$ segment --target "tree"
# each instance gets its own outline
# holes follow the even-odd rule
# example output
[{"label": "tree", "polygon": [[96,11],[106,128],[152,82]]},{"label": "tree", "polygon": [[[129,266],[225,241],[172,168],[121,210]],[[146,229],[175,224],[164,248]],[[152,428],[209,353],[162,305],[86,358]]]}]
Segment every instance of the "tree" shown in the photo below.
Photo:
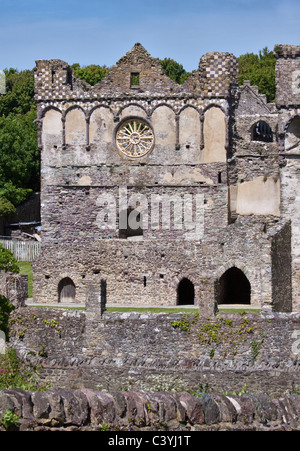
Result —
[{"label": "tree", "polygon": [[165,58],[162,60],[160,60],[161,65],[165,73],[174,81],[179,84],[183,84],[185,80],[189,77],[190,73],[186,72],[182,65],[170,58]]},{"label": "tree", "polygon": [[32,107],[26,114],[10,114],[6,117],[4,116],[0,117],[0,196],[4,197],[16,206],[25,201],[32,192],[39,190],[40,182],[40,159],[39,150],[37,146],[37,127],[34,121],[36,118],[36,108]]},{"label": "tree", "polygon": [[104,66],[94,65],[90,65],[82,67],[77,63],[75,63],[71,66],[77,78],[84,80],[92,86],[96,85],[98,83],[106,77],[110,70],[107,66],[103,65]]},{"label": "tree", "polygon": [[0,116],[7,116],[10,114],[24,114],[30,111],[33,106],[35,106],[34,91],[34,75],[32,70],[27,70],[19,72],[15,69],[12,68],[8,69],[4,69],[6,86],[6,94],[0,96]]},{"label": "tree", "polygon": [[275,101],[276,88],[275,77],[275,71],[276,59],[272,51],[270,52],[266,46],[259,54],[249,53],[242,55],[238,58],[239,66],[239,84],[242,85],[245,80],[249,80],[253,86],[257,86],[261,94],[266,94],[268,102],[272,102]]},{"label": "tree", "polygon": [[32,192],[40,190],[40,159],[39,150],[37,146],[38,137],[37,126],[34,122],[37,117],[36,103],[34,97],[34,77],[32,69],[19,72],[17,69],[10,68],[4,70],[6,77],[6,95],[0,95],[0,197],[3,197],[15,206],[26,200]]}]

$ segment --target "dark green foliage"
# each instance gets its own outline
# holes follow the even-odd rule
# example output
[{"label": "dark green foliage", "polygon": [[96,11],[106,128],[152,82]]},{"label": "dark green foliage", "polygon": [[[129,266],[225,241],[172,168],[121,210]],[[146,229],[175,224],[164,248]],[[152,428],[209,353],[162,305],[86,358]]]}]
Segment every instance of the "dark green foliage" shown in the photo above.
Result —
[{"label": "dark green foliage", "polygon": [[0,243],[0,270],[7,272],[17,273],[21,272],[20,271],[17,260],[16,260],[11,252],[7,249],[5,249]]},{"label": "dark green foliage", "polygon": [[268,102],[274,102],[276,93],[275,74],[276,59],[272,51],[269,51],[266,46],[258,55],[251,53],[249,53],[242,55],[238,58],[239,66],[239,84],[242,85],[245,80],[249,80],[253,86],[257,86],[261,94],[266,94]]},{"label": "dark green foliage", "polygon": [[39,191],[40,187],[40,154],[37,145],[37,126],[34,122],[37,116],[36,105],[34,98],[34,82],[33,71],[28,70],[20,72],[14,69],[4,70],[6,77],[6,95],[0,95],[0,196],[5,198],[15,206],[26,200],[33,191]]},{"label": "dark green foliage", "polygon": [[5,69],[4,71],[6,80],[6,94],[1,96],[0,97],[0,116],[7,116],[10,114],[24,114],[30,111],[35,106],[34,93],[34,78],[33,71],[29,70],[22,71],[20,72],[15,69],[10,68],[9,70]]},{"label": "dark green foliage", "polygon": [[16,209],[12,203],[5,198],[4,197],[0,197],[0,217],[3,217],[11,215],[15,213]]},{"label": "dark green foliage", "polygon": [[8,337],[9,333],[9,317],[10,313],[14,310],[14,306],[10,303],[8,299],[1,295],[0,296],[0,330],[5,333],[6,337]]},{"label": "dark green foliage", "polygon": [[189,77],[190,73],[186,72],[182,65],[170,58],[164,58],[163,60],[159,60],[165,73],[174,81],[179,84],[183,84],[188,77]]}]

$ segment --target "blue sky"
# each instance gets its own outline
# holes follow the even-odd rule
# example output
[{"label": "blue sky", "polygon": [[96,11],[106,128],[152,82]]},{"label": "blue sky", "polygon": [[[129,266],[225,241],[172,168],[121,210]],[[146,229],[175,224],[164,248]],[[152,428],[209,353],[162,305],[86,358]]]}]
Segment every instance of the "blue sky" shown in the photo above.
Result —
[{"label": "blue sky", "polygon": [[59,58],[70,64],[77,62],[81,65],[96,64],[111,66],[137,42],[141,43],[152,56],[160,58],[169,57],[179,62],[189,71],[197,69],[201,55],[211,51],[229,51],[237,56],[249,52],[257,53],[266,46],[272,51],[275,44],[300,44],[300,0],[150,0],[146,1],[142,0],[34,0],[30,1],[0,0],[0,68],[13,67],[20,70],[33,68],[37,59]]}]

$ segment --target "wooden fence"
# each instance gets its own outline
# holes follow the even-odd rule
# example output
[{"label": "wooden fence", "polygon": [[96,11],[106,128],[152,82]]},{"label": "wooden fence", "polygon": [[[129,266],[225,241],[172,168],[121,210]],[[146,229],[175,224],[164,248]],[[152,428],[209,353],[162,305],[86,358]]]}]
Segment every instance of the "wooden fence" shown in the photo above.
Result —
[{"label": "wooden fence", "polygon": [[11,251],[15,258],[19,261],[31,261],[37,256],[41,249],[41,243],[37,241],[27,241],[8,239],[4,238],[0,238],[0,242],[3,247]]}]

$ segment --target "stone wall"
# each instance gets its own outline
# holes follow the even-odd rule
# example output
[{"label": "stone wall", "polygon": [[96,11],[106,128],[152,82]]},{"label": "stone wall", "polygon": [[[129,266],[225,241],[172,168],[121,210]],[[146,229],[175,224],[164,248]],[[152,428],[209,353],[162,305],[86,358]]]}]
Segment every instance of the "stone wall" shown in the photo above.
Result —
[{"label": "stone wall", "polygon": [[16,308],[20,307],[24,307],[26,298],[28,297],[28,275],[9,273],[0,270],[0,294],[8,299]]},{"label": "stone wall", "polygon": [[[254,395],[229,395],[200,393],[196,396],[183,392],[174,394],[166,392],[148,393],[140,390],[125,392],[102,392],[85,389],[81,390],[66,390],[58,389],[35,393],[14,389],[0,390],[0,420],[6,409],[18,414],[18,424],[6,428],[8,430],[31,431],[108,431],[101,436],[102,444],[124,445],[127,439],[137,447],[148,445],[148,441],[154,445],[169,443],[165,434],[169,431],[179,431],[185,435],[169,437],[173,447],[196,444],[197,436],[187,434],[196,431],[299,431],[300,401],[299,396],[284,396],[279,399],[273,399],[262,394]],[[149,435],[145,431],[161,431],[161,434]],[[117,434],[112,435],[107,432],[117,430]],[[144,432],[141,437],[138,432]],[[123,430],[127,436],[122,435]]]},{"label": "stone wall", "polygon": [[205,320],[196,314],[155,313],[124,313],[102,312],[99,295],[89,299],[89,308],[85,311],[71,311],[60,309],[27,307],[11,314],[10,346],[15,348],[20,359],[27,365],[39,365],[39,376],[42,383],[50,383],[51,387],[79,389],[83,388],[112,391],[141,389],[147,391],[188,391],[192,393],[203,390],[215,393],[228,393],[244,391],[255,393],[263,392],[272,395],[280,396],[284,393],[299,393],[299,338],[300,319],[298,314],[270,313],[253,313],[245,315],[220,313]]},{"label": "stone wall", "polygon": [[[275,227],[267,227],[262,223],[252,224],[251,228],[247,224],[237,221],[220,234],[214,233],[214,229],[208,230],[206,241],[197,243],[189,240],[157,240],[154,247],[152,240],[135,241],[123,240],[101,240],[97,243],[86,240],[83,246],[76,243],[65,245],[49,246],[38,256],[33,264],[34,270],[34,303],[58,303],[58,287],[61,280],[69,277],[76,286],[76,293],[73,302],[85,305],[88,286],[91,279],[97,285],[99,293],[101,280],[106,281],[107,291],[107,306],[120,305],[177,305],[177,286],[183,278],[189,279],[195,287],[195,298],[186,303],[201,305],[202,296],[206,296],[206,285],[210,296],[210,302],[207,307],[211,312],[216,298],[211,289],[227,269],[235,266],[244,272],[251,285],[251,305],[259,307],[272,305],[272,274],[271,241],[284,225],[279,222]],[[287,265],[285,272],[289,273],[290,260],[286,259],[282,261],[282,269]],[[288,229],[282,229],[282,241],[289,239]],[[207,311],[202,304],[200,315]],[[203,282],[210,280],[211,287]],[[287,277],[285,287],[290,282]]]}]

